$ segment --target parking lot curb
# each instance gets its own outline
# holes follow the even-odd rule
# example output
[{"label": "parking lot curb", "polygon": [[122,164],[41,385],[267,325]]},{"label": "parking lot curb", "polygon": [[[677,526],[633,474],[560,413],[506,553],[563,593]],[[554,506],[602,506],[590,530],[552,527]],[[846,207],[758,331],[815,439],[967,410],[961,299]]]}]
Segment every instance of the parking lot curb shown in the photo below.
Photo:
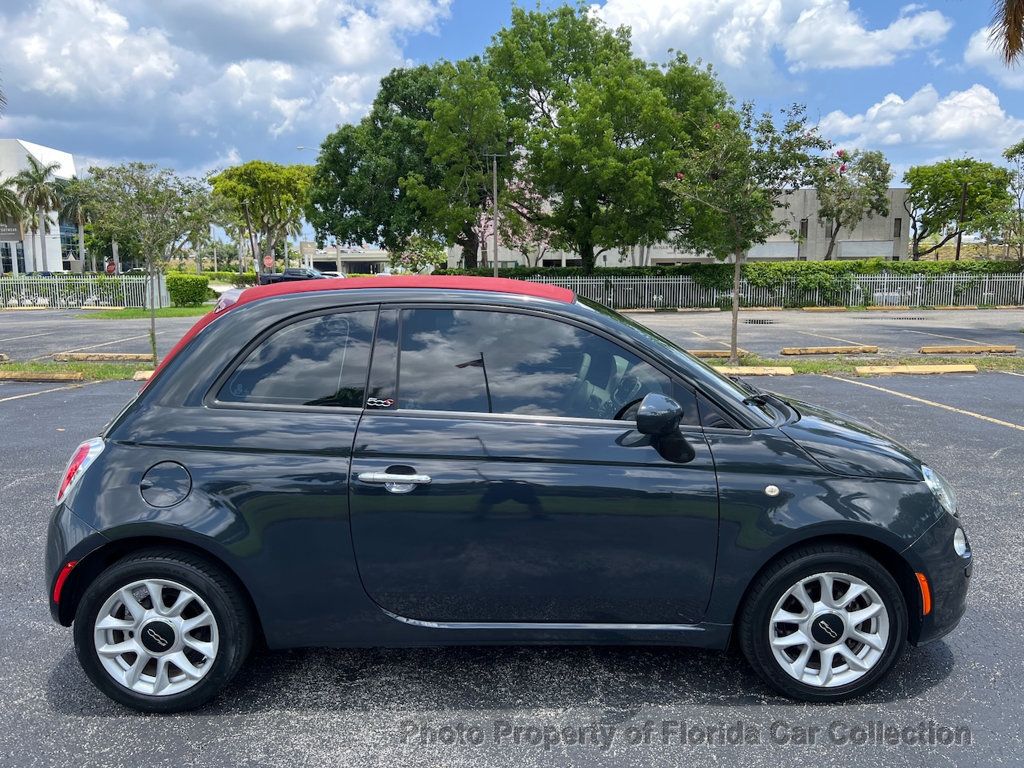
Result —
[{"label": "parking lot curb", "polygon": [[794,368],[786,366],[717,366],[715,370],[727,375],[756,376],[789,376],[794,375]]},{"label": "parking lot curb", "polygon": [[739,307],[739,311],[783,311],[783,307],[763,306],[752,306],[748,307]]},{"label": "parking lot curb", "polygon": [[908,311],[912,309],[909,305],[870,305],[863,308],[868,311]]},{"label": "parking lot curb", "polygon": [[985,353],[1002,354],[1014,354],[1018,351],[1016,345],[939,345],[935,346],[922,346],[919,350],[919,354],[981,354]]},{"label": "parking lot curb", "polygon": [[948,365],[903,365],[881,366],[857,366],[854,370],[857,375],[917,374],[924,375],[952,373],[978,373],[977,366],[970,364],[952,364]]},{"label": "parking lot curb", "polygon": [[49,309],[51,308],[48,306],[13,306],[9,307],[0,307],[0,311],[41,311]]},{"label": "parking lot curb", "polygon": [[781,355],[812,355],[835,354],[873,354],[878,353],[879,349],[877,346],[869,345],[851,345],[849,346],[831,346],[809,347],[788,347],[780,349]]},{"label": "parking lot curb", "polygon": [[41,372],[19,371],[8,371],[0,370],[0,381],[37,382],[68,382],[83,381],[85,376],[80,372]]},{"label": "parking lot curb", "polygon": [[63,352],[61,353],[56,353],[52,356],[55,361],[67,362],[71,361],[80,362],[153,362],[153,355],[150,353],[85,353]]},{"label": "parking lot curb", "polygon": [[805,312],[826,313],[831,313],[846,312],[848,308],[844,307],[802,307],[801,310]]},{"label": "parking lot curb", "polygon": [[937,305],[932,308],[935,310],[953,311],[976,310],[980,308],[976,306],[964,306],[942,305]]},{"label": "parking lot curb", "polygon": [[[730,357],[730,351],[726,349],[721,350],[717,349],[710,350],[708,349],[687,349],[686,351],[695,357],[703,359],[726,359]],[[738,354],[743,355],[750,354],[747,350],[737,348]]]},{"label": "parking lot curb", "polygon": [[140,370],[134,372],[132,379],[134,381],[147,381],[151,377],[154,372],[153,370]]}]

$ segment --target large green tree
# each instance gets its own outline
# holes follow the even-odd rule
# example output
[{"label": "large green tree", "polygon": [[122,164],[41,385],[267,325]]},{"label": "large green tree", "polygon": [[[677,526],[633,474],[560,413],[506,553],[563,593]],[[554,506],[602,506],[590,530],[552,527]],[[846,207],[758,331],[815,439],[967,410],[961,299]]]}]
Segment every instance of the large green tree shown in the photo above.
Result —
[{"label": "large green tree", "polygon": [[839,231],[852,229],[865,218],[875,215],[889,216],[889,204],[888,191],[892,176],[891,167],[881,152],[838,149],[834,155],[823,159],[814,165],[811,180],[817,194],[818,204],[817,218],[826,229],[828,245],[824,260],[832,260]]},{"label": "large green tree", "polygon": [[545,202],[535,221],[551,232],[554,245],[579,253],[584,269],[591,272],[602,252],[663,239],[670,224],[681,216],[675,199],[660,183],[678,168],[696,124],[723,106],[724,92],[709,71],[694,66],[681,56],[659,69],[632,56],[628,30],[606,28],[583,7],[564,6],[549,12],[513,9],[511,26],[499,31],[486,53],[492,74],[502,93],[507,113],[526,155],[523,169],[527,186]]},{"label": "large green tree", "polygon": [[1006,247],[1008,254],[1012,253],[1019,261],[1024,262],[1024,139],[1009,147],[1004,151],[1003,156],[1011,164],[1009,170],[1010,175],[1009,190],[1012,199],[1011,206],[1004,218],[1000,234]]},{"label": "large green tree", "polygon": [[[306,217],[314,227],[320,240],[332,239],[340,243],[378,242],[390,251],[401,252],[415,234],[435,234],[419,202],[411,197],[404,180],[416,177],[421,188],[439,188],[441,171],[429,157],[424,129],[433,116],[431,105],[441,89],[441,71],[439,66],[420,66],[414,68],[393,70],[383,79],[369,114],[357,124],[343,125],[327,136],[322,144],[312,179]],[[472,259],[476,258],[475,242],[472,246]]]},{"label": "large green tree", "polygon": [[[209,192],[205,183],[194,178],[177,176],[174,172],[148,164],[135,162],[116,166],[89,168],[88,203],[92,216],[91,225],[107,239],[136,242],[145,262],[153,288],[159,265],[190,240],[203,225],[201,219],[209,210]],[[150,340],[153,357],[157,361],[155,319],[155,302],[151,302],[150,325]],[[208,230],[210,223],[207,218],[204,226]]]},{"label": "large green tree", "polygon": [[251,161],[212,175],[209,180],[217,204],[227,209],[237,226],[251,228],[256,241],[261,264],[263,257],[273,256],[289,235],[298,234],[308,199],[313,169],[306,165],[285,165],[264,161]]},{"label": "large green tree", "polygon": [[747,251],[791,226],[787,218],[776,213],[788,207],[787,195],[808,183],[814,155],[829,145],[808,122],[803,107],[793,106],[782,113],[779,126],[771,113],[756,116],[751,104],[745,104],[737,111],[720,113],[699,126],[698,136],[682,161],[674,179],[665,185],[685,203],[686,211],[674,238],[678,246],[721,259],[732,258],[734,262],[730,361],[738,362],[738,320],[742,264]]},{"label": "large green tree", "polygon": [[47,258],[46,237],[49,230],[49,213],[59,207],[56,173],[61,166],[57,163],[45,163],[30,155],[27,158],[28,166],[16,175],[15,182],[23,207],[31,213],[31,227],[34,237],[38,232],[42,259],[42,271],[49,270]]},{"label": "large green tree", "polygon": [[910,167],[902,179],[908,186],[904,207],[911,221],[911,256],[914,261],[935,251],[960,234],[994,229],[996,220],[1004,219],[1012,204],[1009,191],[1010,171],[990,163],[967,158],[957,158],[926,165]]}]

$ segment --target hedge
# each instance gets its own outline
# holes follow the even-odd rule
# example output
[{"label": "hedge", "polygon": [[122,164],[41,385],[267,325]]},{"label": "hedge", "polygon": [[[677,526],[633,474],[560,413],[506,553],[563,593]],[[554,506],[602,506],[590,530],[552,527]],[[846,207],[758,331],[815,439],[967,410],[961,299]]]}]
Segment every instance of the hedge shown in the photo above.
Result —
[{"label": "hedge", "polygon": [[208,292],[209,280],[206,275],[200,275],[180,273],[167,273],[166,278],[166,283],[169,296],[174,306],[200,306],[206,301]]},{"label": "hedge", "polygon": [[[962,261],[888,261],[881,259],[870,260],[755,262],[743,264],[742,271],[749,284],[759,287],[772,286],[787,278],[797,278],[801,287],[811,288],[832,285],[839,279],[858,274],[881,274],[908,275],[913,274],[938,275],[957,273],[981,275],[1024,271],[1024,265],[1015,261],[968,260]],[[724,263],[701,264],[659,265],[639,267],[596,267],[591,277],[665,276],[688,276],[700,284],[724,290],[731,288],[733,265]],[[580,267],[521,267],[499,269],[500,276],[523,279],[536,276],[553,277],[575,277],[586,276]],[[438,269],[434,274],[493,276],[493,269],[481,268],[476,270],[454,269]]]}]

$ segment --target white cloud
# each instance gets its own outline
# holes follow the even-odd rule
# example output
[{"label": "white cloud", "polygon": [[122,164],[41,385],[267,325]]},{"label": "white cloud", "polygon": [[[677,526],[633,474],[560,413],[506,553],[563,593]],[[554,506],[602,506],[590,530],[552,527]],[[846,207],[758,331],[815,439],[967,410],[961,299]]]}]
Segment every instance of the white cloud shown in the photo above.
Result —
[{"label": "white cloud", "polygon": [[841,111],[831,112],[821,120],[820,127],[824,135],[850,146],[883,149],[899,148],[901,152],[915,154],[973,155],[981,159],[996,160],[1003,148],[1018,140],[1024,129],[1024,120],[1007,115],[995,93],[978,83],[963,91],[952,91],[943,97],[930,83],[907,98],[891,93],[862,113],[849,115]]},{"label": "white cloud", "polygon": [[2,67],[9,105],[0,127],[4,133],[31,125],[48,126],[49,141],[99,157],[136,157],[200,167],[212,158],[265,156],[274,141],[315,146],[326,132],[340,122],[358,118],[372,101],[380,78],[392,68],[407,63],[402,48],[406,36],[432,30],[446,17],[451,0],[180,0],[152,4],[144,0],[30,0],[12,7],[0,3],[0,25],[7,46]]},{"label": "white cloud", "polygon": [[851,7],[849,0],[609,0],[591,9],[612,26],[631,25],[635,48],[648,58],[663,58],[668,47],[678,49],[712,62],[719,69],[744,70],[746,77],[762,78],[775,72],[774,54],[781,54],[791,71],[819,69],[872,67],[889,64],[908,53],[941,42],[953,24],[939,11],[926,10],[921,5],[906,5],[887,26],[871,30]]},{"label": "white cloud", "polygon": [[964,55],[964,62],[969,66],[978,68],[986,72],[1003,86],[1015,89],[1024,89],[1024,69],[1020,65],[1008,66],[1004,63],[997,48],[993,47],[989,44],[990,34],[990,27],[985,27],[976,31],[969,40]]}]

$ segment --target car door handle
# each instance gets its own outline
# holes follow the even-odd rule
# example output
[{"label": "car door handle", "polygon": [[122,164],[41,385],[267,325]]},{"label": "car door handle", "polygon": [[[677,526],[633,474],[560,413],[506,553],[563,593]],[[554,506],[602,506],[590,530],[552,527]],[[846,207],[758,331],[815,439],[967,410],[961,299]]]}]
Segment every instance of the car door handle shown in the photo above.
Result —
[{"label": "car door handle", "polygon": [[383,484],[388,491],[394,493],[407,493],[413,491],[417,485],[425,485],[431,482],[430,476],[422,474],[404,474],[385,472],[361,472],[357,477],[362,482],[373,484]]},{"label": "car door handle", "polygon": [[358,478],[361,482],[380,484],[394,483],[422,485],[423,484],[429,484],[431,480],[430,476],[421,474],[403,474],[384,472],[363,472],[358,474]]}]

